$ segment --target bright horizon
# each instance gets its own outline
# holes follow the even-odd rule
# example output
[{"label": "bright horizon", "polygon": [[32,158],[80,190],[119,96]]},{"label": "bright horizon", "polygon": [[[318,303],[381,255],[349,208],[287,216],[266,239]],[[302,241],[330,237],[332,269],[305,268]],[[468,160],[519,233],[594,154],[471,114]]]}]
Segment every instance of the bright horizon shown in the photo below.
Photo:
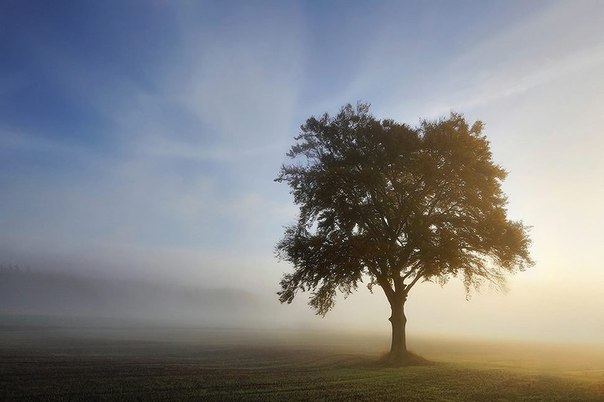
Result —
[{"label": "bright horizon", "polygon": [[[515,1],[432,3],[416,2],[384,2],[379,5],[299,2],[226,5],[221,2],[141,2],[85,4],[6,4],[0,16],[0,50],[0,189],[0,264],[17,264],[37,270],[57,270],[121,278],[141,278],[200,287],[244,289],[277,304],[278,279],[291,267],[274,259],[274,246],[297,213],[286,185],[272,182],[300,126],[309,116],[337,112],[344,103],[370,102],[373,115],[415,125],[422,118],[434,119],[457,110],[471,121],[483,120],[495,161],[510,173],[502,186],[509,199],[509,216],[531,226],[533,268],[508,278],[507,294],[485,289],[467,301],[459,280],[445,286],[418,284],[407,302],[408,333],[536,340],[602,343],[604,328],[604,269],[599,251],[604,241],[600,201],[604,196],[604,4],[600,2]],[[325,318],[314,317],[303,295],[291,306],[277,306],[270,325],[305,328],[389,331],[387,301],[379,289],[372,295],[362,286],[357,294],[339,302]]]}]

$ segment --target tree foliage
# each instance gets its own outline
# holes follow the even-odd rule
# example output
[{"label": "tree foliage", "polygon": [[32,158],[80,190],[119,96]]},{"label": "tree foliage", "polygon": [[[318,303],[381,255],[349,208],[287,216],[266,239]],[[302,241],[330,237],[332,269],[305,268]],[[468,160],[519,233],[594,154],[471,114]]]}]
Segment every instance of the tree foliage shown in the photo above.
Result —
[{"label": "tree foliage", "polygon": [[368,104],[359,104],[355,107],[348,104],[335,116],[310,117],[301,128],[301,132],[287,155],[293,162],[283,165],[276,181],[289,184],[299,213],[296,223],[286,228],[283,239],[277,244],[277,253],[280,258],[293,264],[294,272],[283,275],[279,295],[281,302],[291,303],[298,291],[311,291],[310,305],[323,316],[333,307],[337,290],[348,296],[365,278],[369,288],[379,284],[391,303],[399,295],[405,299],[408,292],[419,281],[433,281],[444,285],[452,276],[462,279],[467,292],[485,282],[504,285],[504,274],[524,269],[532,264],[528,249],[530,240],[523,222],[508,220],[506,210],[507,199],[500,188],[507,172],[494,162],[480,121],[470,125],[461,114],[453,113],[446,119],[422,122],[416,128],[390,120],[379,120],[370,114]]}]

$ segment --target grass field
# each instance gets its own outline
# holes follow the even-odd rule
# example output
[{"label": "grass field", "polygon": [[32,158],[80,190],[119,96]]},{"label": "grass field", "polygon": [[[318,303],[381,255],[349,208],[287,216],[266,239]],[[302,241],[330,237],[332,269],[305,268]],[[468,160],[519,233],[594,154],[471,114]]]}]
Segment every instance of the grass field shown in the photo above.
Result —
[{"label": "grass field", "polygon": [[383,369],[375,364],[387,340],[366,335],[332,334],[262,331],[158,329],[109,329],[79,330],[60,328],[24,328],[14,327],[0,329],[0,400],[288,400],[343,400],[366,401],[399,400],[421,401],[425,400],[444,401],[551,400],[570,401],[604,400],[604,350],[568,346],[517,344],[421,338],[411,345],[414,350],[435,363],[428,366]]}]

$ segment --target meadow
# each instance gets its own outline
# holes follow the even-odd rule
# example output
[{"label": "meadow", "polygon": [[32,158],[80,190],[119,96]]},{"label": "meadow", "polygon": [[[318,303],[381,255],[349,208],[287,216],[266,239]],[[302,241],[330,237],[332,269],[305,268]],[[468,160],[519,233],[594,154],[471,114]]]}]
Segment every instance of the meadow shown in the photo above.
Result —
[{"label": "meadow", "polygon": [[415,337],[411,341],[410,348],[434,363],[429,365],[397,368],[381,367],[377,362],[387,346],[387,339],[372,334],[326,333],[292,331],[155,328],[98,328],[92,329],[53,327],[40,328],[13,326],[0,328],[0,400],[251,400],[255,401],[338,400],[371,401],[395,400],[408,401],[499,401],[530,400],[589,401],[604,400],[604,350],[596,347],[494,341]]}]

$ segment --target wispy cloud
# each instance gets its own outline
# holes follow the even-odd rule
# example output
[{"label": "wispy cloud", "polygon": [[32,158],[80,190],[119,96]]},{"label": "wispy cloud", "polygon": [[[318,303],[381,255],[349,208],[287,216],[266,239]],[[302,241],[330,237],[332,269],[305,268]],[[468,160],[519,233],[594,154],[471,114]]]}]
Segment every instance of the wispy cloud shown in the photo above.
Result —
[{"label": "wispy cloud", "polygon": [[[474,109],[503,98],[519,95],[536,87],[549,84],[559,78],[585,70],[604,63],[604,46],[599,38],[604,37],[604,27],[597,22],[600,18],[591,18],[598,14],[604,18],[604,9],[593,2],[578,3],[562,2],[551,6],[543,12],[531,16],[508,27],[502,31],[481,40],[475,46],[452,61],[444,68],[441,81],[437,84],[442,87],[442,92],[435,91],[433,95],[436,101],[429,102],[430,108],[426,113],[432,116],[442,115],[453,109],[460,110]],[[565,30],[568,25],[579,29]]]},{"label": "wispy cloud", "polygon": [[469,110],[484,106],[492,102],[505,98],[520,95],[536,87],[552,83],[556,80],[572,74],[580,73],[598,66],[604,66],[604,46],[598,46],[590,49],[585,49],[572,54],[563,56],[559,59],[554,61],[550,60],[534,70],[515,74],[510,72],[494,75],[483,76],[468,88],[461,90],[448,99],[445,97],[441,104],[434,105],[428,114],[432,116],[444,115],[451,110]]},{"label": "wispy cloud", "polygon": [[[58,160],[75,157],[88,173],[46,172],[13,172],[11,194],[1,201],[0,205],[9,218],[2,222],[12,229],[1,235],[3,242],[23,251],[33,248],[38,255],[53,249],[58,253],[78,255],[96,249],[107,250],[102,255],[92,253],[109,266],[114,256],[110,250],[121,244],[131,244],[130,252],[144,254],[152,249],[164,250],[178,244],[180,250],[246,250],[251,256],[260,241],[272,260],[272,243],[283,219],[282,204],[272,198],[275,187],[272,180],[297,123],[294,117],[304,51],[296,9],[286,19],[269,19],[259,10],[249,9],[231,16],[230,25],[214,29],[209,36],[206,28],[191,21],[182,30],[172,67],[166,66],[151,88],[125,79],[113,80],[100,70],[89,70],[87,64],[60,52],[48,53],[56,85],[77,98],[82,98],[108,122],[102,134],[115,152],[106,158],[99,157],[97,148],[80,148],[63,139],[46,138],[27,134],[3,134],[3,148],[27,153],[42,152]],[[274,170],[266,176],[257,169],[271,159]],[[25,173],[28,179],[19,183],[17,178]],[[44,52],[41,44],[35,52]]]}]

